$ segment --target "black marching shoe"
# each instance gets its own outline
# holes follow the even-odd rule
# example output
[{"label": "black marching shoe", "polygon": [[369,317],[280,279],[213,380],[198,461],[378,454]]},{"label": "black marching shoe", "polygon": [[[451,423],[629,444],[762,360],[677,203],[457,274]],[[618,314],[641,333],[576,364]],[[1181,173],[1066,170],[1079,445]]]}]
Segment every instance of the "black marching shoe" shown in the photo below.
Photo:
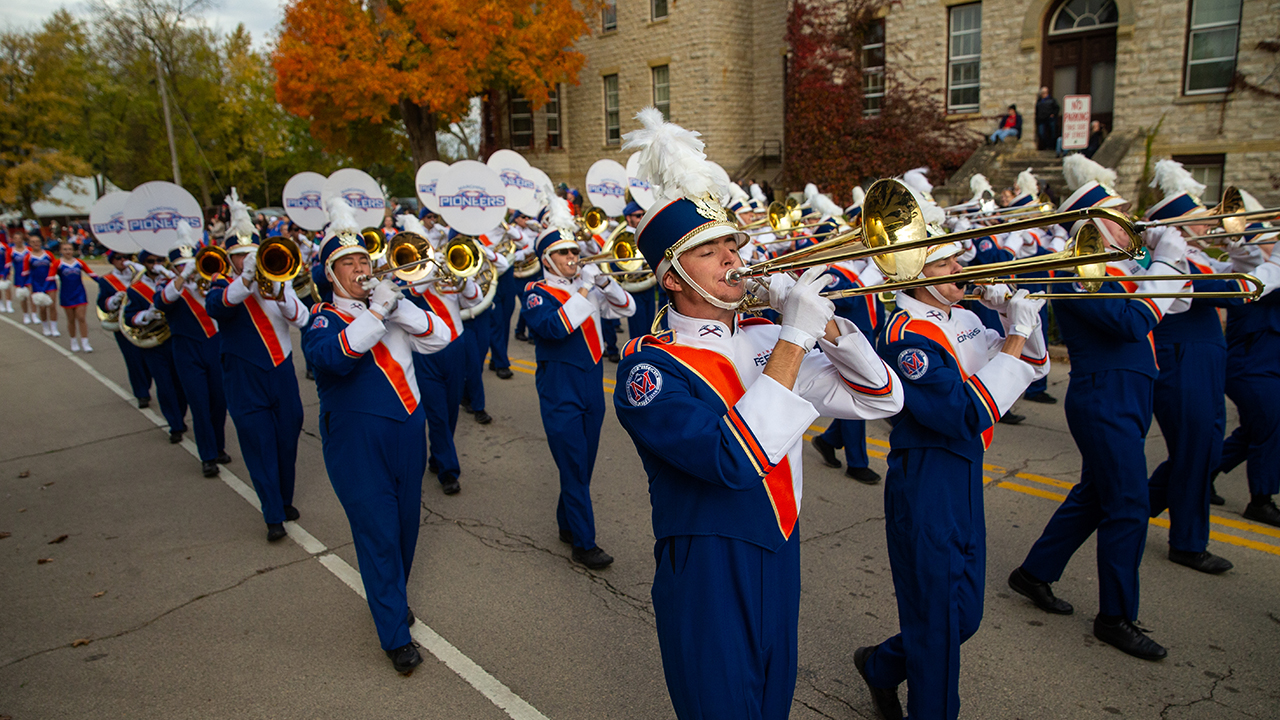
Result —
[{"label": "black marching shoe", "polygon": [[204,477],[209,478],[217,477],[219,474],[219,469],[217,463],[213,461],[202,462],[202,473]]},{"label": "black marching shoe", "polygon": [[853,658],[855,667],[867,686],[878,714],[885,720],[902,720],[904,715],[896,687],[892,688],[882,688],[872,685],[866,674],[866,663],[875,650],[875,646],[867,646],[856,649]]},{"label": "black marching shoe", "polygon": [[479,424],[485,425],[490,424],[493,420],[492,416],[483,410],[474,411],[474,419]]},{"label": "black marching shoe", "polygon": [[1211,505],[1217,506],[1221,506],[1225,505],[1225,499],[1217,493],[1215,483],[1211,482],[1209,501]]},{"label": "black marching shoe", "polygon": [[499,368],[495,370],[495,374],[501,379],[509,379],[513,377],[513,371],[509,368]]},{"label": "black marching shoe", "polygon": [[446,495],[454,495],[460,492],[460,484],[458,478],[447,478],[441,480],[442,491]]},{"label": "black marching shoe", "polygon": [[1032,402],[1044,404],[1056,404],[1058,400],[1046,392],[1040,392],[1033,394],[1027,394],[1023,396],[1023,399]]},{"label": "black marching shoe", "polygon": [[811,441],[811,445],[820,455],[825,466],[832,468],[838,468],[842,467],[842,463],[836,456],[836,448],[822,438],[821,435],[815,435]]},{"label": "black marching shoe", "polygon": [[865,467],[859,468],[849,467],[846,471],[846,476],[858,482],[868,485],[873,485],[878,484],[881,480],[881,476],[875,471]]},{"label": "black marching shoe", "polygon": [[150,398],[141,398],[137,400],[137,407],[140,409],[147,409],[150,405]]},{"label": "black marching shoe", "polygon": [[1009,587],[1018,593],[1028,598],[1040,609],[1051,614],[1069,615],[1073,613],[1074,609],[1070,603],[1055,596],[1049,583],[1038,580],[1020,566],[1011,573],[1008,582]]},{"label": "black marching shoe", "polygon": [[611,362],[616,363],[620,363],[620,357],[619,352],[615,351],[607,354],[607,359]]},{"label": "black marching shoe", "polygon": [[270,542],[275,542],[286,537],[287,533],[282,523],[269,523],[267,526],[268,530],[267,535],[267,540]]},{"label": "black marching shoe", "polygon": [[1247,506],[1243,514],[1243,518],[1270,525],[1280,527],[1280,512],[1273,500],[1269,498],[1264,502],[1250,502]]},{"label": "black marching shoe", "polygon": [[315,378],[313,371],[310,369],[306,369],[304,377],[308,380],[314,380]]},{"label": "black marching shoe", "polygon": [[218,456],[215,458],[215,462],[219,464],[229,464],[233,461],[231,457],[225,450],[220,452]]},{"label": "black marching shoe", "polygon": [[609,566],[614,562],[614,558],[597,546],[587,550],[575,546],[572,551],[572,559],[576,562],[594,570],[602,569]]},{"label": "black marching shoe", "polygon": [[414,625],[416,621],[416,618],[411,608],[407,608],[406,625],[410,626]]},{"label": "black marching shoe", "polygon": [[997,421],[1002,424],[1018,425],[1026,419],[1027,416],[1011,412],[1007,412]]},{"label": "black marching shoe", "polygon": [[1122,618],[1107,617],[1100,614],[1095,618],[1093,631],[1096,638],[1134,657],[1147,660],[1162,660],[1168,655],[1166,649],[1145,635],[1147,631],[1139,627],[1134,623]]},{"label": "black marching shoe", "polygon": [[1207,574],[1219,574],[1232,569],[1234,564],[1224,558],[1214,555],[1208,551],[1196,552],[1181,551],[1170,548],[1168,557],[1173,562]]},{"label": "black marching shoe", "polygon": [[527,334],[523,331],[518,331],[514,334],[514,338],[519,341],[525,342],[529,339]]},{"label": "black marching shoe", "polygon": [[183,432],[169,432],[169,440],[170,444],[178,444],[182,442],[183,438]]},{"label": "black marching shoe", "polygon": [[463,401],[460,406],[462,412],[469,414],[473,414],[474,412],[469,402],[470,401]]},{"label": "black marching shoe", "polygon": [[572,545],[573,541],[573,535],[571,531],[564,529],[559,529],[559,538],[561,542]]},{"label": "black marching shoe", "polygon": [[401,647],[385,651],[387,656],[391,659],[395,671],[403,675],[408,675],[412,673],[415,668],[423,662],[423,659],[418,651],[416,643],[411,643]]},{"label": "black marching shoe", "polygon": [[293,505],[285,505],[283,508],[285,517],[287,521],[296,521],[301,517],[299,512]]}]

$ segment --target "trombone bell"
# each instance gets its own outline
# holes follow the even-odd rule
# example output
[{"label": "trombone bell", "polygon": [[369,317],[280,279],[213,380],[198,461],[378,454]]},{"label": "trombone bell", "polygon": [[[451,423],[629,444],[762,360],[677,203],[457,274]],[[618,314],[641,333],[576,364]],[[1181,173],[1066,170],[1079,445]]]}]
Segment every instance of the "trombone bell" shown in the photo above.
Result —
[{"label": "trombone bell", "polygon": [[300,272],[302,265],[299,249],[294,241],[285,237],[274,237],[262,242],[257,252],[257,260],[255,278],[259,286],[259,291],[265,299],[282,299],[284,291],[283,287],[279,293],[273,293],[270,289],[273,283],[291,283],[294,277]]},{"label": "trombone bell", "polygon": [[199,249],[195,256],[196,269],[198,276],[198,285],[202,288],[207,289],[218,275],[226,275],[231,267],[229,255],[222,247],[215,245],[209,245]]},{"label": "trombone bell", "polygon": [[388,249],[384,234],[378,228],[370,227],[362,230],[360,234],[364,242],[371,261],[375,262],[384,256]]}]

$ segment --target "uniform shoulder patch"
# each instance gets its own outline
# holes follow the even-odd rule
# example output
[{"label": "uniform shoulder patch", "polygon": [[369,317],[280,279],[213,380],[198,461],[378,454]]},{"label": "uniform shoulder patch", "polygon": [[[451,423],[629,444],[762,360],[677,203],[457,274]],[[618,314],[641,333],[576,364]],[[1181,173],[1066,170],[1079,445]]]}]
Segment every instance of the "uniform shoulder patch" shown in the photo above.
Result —
[{"label": "uniform shoulder patch", "polygon": [[319,330],[328,327],[329,322],[327,317],[322,314],[316,314],[310,328],[312,330]]},{"label": "uniform shoulder patch", "polygon": [[987,252],[993,250],[993,245],[992,241],[988,238],[984,238],[979,241],[978,246],[978,250],[982,252]]},{"label": "uniform shoulder patch", "polygon": [[660,371],[653,365],[646,363],[638,363],[629,371],[626,383],[626,396],[630,404],[635,407],[642,407],[652,402],[661,391],[663,379]]},{"label": "uniform shoulder patch", "polygon": [[912,380],[917,380],[925,375],[929,367],[928,356],[924,351],[918,348],[907,348],[899,353],[897,360],[897,365],[905,377]]},{"label": "uniform shoulder patch", "polygon": [[531,292],[527,295],[526,304],[527,309],[532,309],[541,305],[543,301],[541,295],[535,292]]}]

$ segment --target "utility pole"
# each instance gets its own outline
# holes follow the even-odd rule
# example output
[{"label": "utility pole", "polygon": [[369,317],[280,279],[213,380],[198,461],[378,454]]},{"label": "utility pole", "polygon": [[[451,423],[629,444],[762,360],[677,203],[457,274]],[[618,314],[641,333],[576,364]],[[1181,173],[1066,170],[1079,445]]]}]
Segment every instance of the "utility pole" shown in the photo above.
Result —
[{"label": "utility pole", "polygon": [[160,59],[158,51],[155,56],[158,87],[163,109],[165,123],[171,156],[174,184],[181,186],[181,178],[170,113]]}]

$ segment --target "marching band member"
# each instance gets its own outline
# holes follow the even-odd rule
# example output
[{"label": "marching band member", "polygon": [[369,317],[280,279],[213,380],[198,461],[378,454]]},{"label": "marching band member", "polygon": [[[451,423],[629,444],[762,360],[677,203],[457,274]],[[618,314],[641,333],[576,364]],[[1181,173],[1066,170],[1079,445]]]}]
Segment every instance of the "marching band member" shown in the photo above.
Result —
[{"label": "marching band member", "polygon": [[[519,264],[536,255],[536,244],[540,227],[537,219],[528,217],[517,211],[518,216],[513,216],[513,225],[520,227],[521,237],[515,262]],[[525,302],[527,295],[526,288],[528,284],[541,279],[542,273],[540,267],[535,273],[524,278],[520,278],[517,289],[518,308],[516,308],[517,320],[514,336],[516,340],[527,342],[534,342],[527,334],[527,325],[524,315]],[[535,195],[541,198],[541,191],[536,191]]]},{"label": "marching band member", "polygon": [[[481,290],[473,278],[467,278],[459,288],[445,287],[440,282],[426,283],[437,275],[434,264],[422,284],[416,284],[408,296],[409,300],[423,310],[433,314],[448,332],[449,343],[431,354],[413,353],[414,367],[426,419],[429,450],[427,469],[437,477],[445,495],[453,495],[460,491],[460,465],[454,440],[466,371],[466,344],[462,336],[465,332],[461,314],[462,308],[473,306],[481,300]],[[401,215],[399,221],[403,230],[430,238],[427,229],[410,215]]]},{"label": "marching band member", "polygon": [[[650,332],[655,313],[655,291],[652,287],[642,291],[631,293],[636,309],[634,313],[627,318],[628,336],[632,339],[646,335]],[[631,200],[624,209],[623,216],[630,230],[633,234],[644,216],[644,209],[637,203]]]},{"label": "marching band member", "polygon": [[108,251],[106,257],[113,270],[96,278],[99,288],[96,304],[101,311],[113,319],[104,320],[104,329],[111,330],[124,361],[131,390],[140,409],[149,408],[152,379],[141,354],[141,350],[126,339],[114,319],[125,302],[128,288],[132,283],[135,274],[128,256],[114,251]]},{"label": "marching band member", "polygon": [[[171,444],[180,443],[187,428],[185,421],[187,402],[177,379],[171,343],[166,341],[154,347],[139,348],[140,355],[155,386],[161,412],[168,424],[170,433],[169,440]],[[155,297],[158,284],[169,274],[160,256],[144,251],[138,257],[141,267],[135,269],[135,275],[126,293],[123,321],[131,327],[143,328],[161,317],[155,305]]]},{"label": "marching band member", "polygon": [[[1070,354],[1072,366],[1065,404],[1068,426],[1082,456],[1081,479],[1069,493],[1021,564],[1009,577],[1009,586],[1051,614],[1072,614],[1071,604],[1055,596],[1050,585],[1059,579],[1069,560],[1083,542],[1097,531],[1099,610],[1092,629],[1096,638],[1136,657],[1151,660],[1163,659],[1168,652],[1135,625],[1139,608],[1139,568],[1147,535],[1149,501],[1144,441],[1152,419],[1153,388],[1158,372],[1150,333],[1176,302],[1172,299],[1106,299],[1106,295],[1136,288],[1140,292],[1179,292],[1185,284],[1181,280],[1144,281],[1126,288],[1107,281],[1091,300],[1054,302],[1055,316]],[[1063,211],[1095,206],[1120,208],[1128,203],[1108,188],[1116,174],[1081,155],[1071,155],[1063,165],[1068,186],[1076,188],[1059,209]],[[1186,244],[1177,233],[1161,233],[1148,274],[1173,274],[1186,255]],[[1111,246],[1126,248],[1130,238],[1108,219],[1093,221]],[[1144,274],[1135,260],[1109,264],[1107,274]],[[1084,292],[1079,286],[1061,285],[1068,292]]]},{"label": "marching band member", "polygon": [[191,277],[196,271],[191,238],[184,224],[179,224],[180,245],[168,255],[177,273],[175,277],[161,284],[155,297],[155,305],[164,313],[171,332],[170,345],[176,371],[177,380],[191,410],[193,430],[204,477],[216,477],[219,473],[218,465],[228,463],[232,460],[225,450],[225,427],[227,407],[221,361],[221,341],[217,323],[207,313],[205,294]]},{"label": "marching band member", "polygon": [[57,277],[59,282],[58,300],[67,318],[68,331],[71,336],[70,349],[74,352],[82,350],[87,353],[94,352],[88,341],[87,332],[86,310],[88,302],[81,274],[86,274],[94,280],[99,278],[82,259],[73,256],[73,244],[65,241],[59,244],[59,256],[53,260],[49,272],[51,277]]},{"label": "marching band member", "polygon": [[488,349],[490,357],[488,367],[501,379],[513,378],[508,351],[511,334],[511,316],[514,310],[520,282],[514,275],[514,260],[520,254],[519,247],[523,234],[520,220],[528,220],[516,209],[508,227],[500,232],[498,243],[510,238],[515,242],[517,250],[505,271],[495,277],[494,282],[498,283],[492,306]]},{"label": "marching band member", "polygon": [[55,259],[47,252],[37,235],[35,241],[30,246],[22,262],[22,274],[26,285],[31,293],[30,303],[36,309],[33,313],[33,323],[37,315],[44,335],[48,337],[59,337],[60,333],[57,326],[57,315],[54,306],[54,297],[57,293],[56,275],[50,270]]},{"label": "marching band member", "polygon": [[278,541],[287,535],[283,522],[297,520],[300,514],[293,505],[297,449],[304,415],[294,366],[289,328],[306,326],[310,314],[296,295],[290,282],[280,283],[281,300],[263,299],[255,278],[258,240],[246,208],[234,193],[226,198],[233,216],[225,242],[235,276],[214,281],[205,299],[206,312],[219,324],[224,385],[228,410],[236,429],[244,461],[254,485],[268,529],[267,541]]},{"label": "marching band member", "polygon": [[[905,680],[909,686],[908,715],[912,718],[958,718],[959,712],[960,646],[978,630],[983,611],[986,556],[983,499],[983,457],[994,427],[1034,379],[1049,373],[1048,351],[1037,328],[1042,300],[1029,300],[1025,289],[1012,295],[1004,284],[983,288],[983,302],[1001,317],[1004,333],[986,327],[978,317],[957,304],[964,296],[964,284],[949,283],[895,293],[897,311],[877,345],[880,357],[895,365],[905,388],[905,411],[894,418],[885,491],[886,533],[901,631],[884,642],[855,651],[854,664],[865,681],[882,718],[900,720],[903,716],[896,688]],[[964,251],[959,243],[942,242],[929,248],[922,277],[948,276],[962,270],[956,257]]]},{"label": "marching band member", "polygon": [[556,513],[561,541],[572,544],[572,560],[592,569],[606,568],[614,559],[597,545],[590,487],[604,415],[601,315],[606,306],[623,318],[635,313],[635,302],[612,278],[601,275],[595,265],[578,265],[581,250],[574,236],[576,225],[566,201],[548,192],[548,213],[536,247],[545,274],[542,280],[526,285],[525,315],[529,330],[536,338],[536,384],[542,421],[552,455],[559,472],[560,492]]},{"label": "marching band member", "polygon": [[426,462],[425,418],[412,355],[434,352],[448,346],[453,333],[441,319],[401,299],[400,289],[389,279],[382,280],[370,292],[361,282],[373,270],[352,210],[340,196],[329,201],[330,223],[319,260],[333,286],[334,302],[317,305],[302,347],[315,367],[325,468],[350,523],[367,601],[383,648],[397,672],[408,674],[423,661],[408,631],[415,618],[408,606],[406,585],[412,566],[420,521],[422,480]]},{"label": "marching band member", "polygon": [[851,322],[834,316],[834,305],[819,295],[826,284],[821,266],[808,269],[795,283],[777,274],[770,279],[770,302],[782,312],[782,327],[757,319],[740,319],[735,310],[745,294],[742,284],[729,281],[728,272],[743,265],[738,250],[747,239],[716,201],[717,184],[696,135],[667,122],[651,107],[638,114],[645,129],[628,134],[626,148],[641,147],[641,172],[660,192],[637,231],[639,248],[672,299],[668,332],[630,341],[619,369],[614,404],[619,420],[634,442],[648,474],[657,565],[652,591],[665,679],[678,718],[786,718],[790,712],[796,677],[800,577],[798,516],[802,491],[802,434],[818,416],[886,418],[902,409],[902,391],[893,374]]},{"label": "marching band member", "polygon": [[[491,306],[463,321],[466,352],[465,377],[462,401],[463,408],[480,424],[490,424],[494,418],[485,410],[486,402],[484,383],[484,367],[492,333],[491,327],[495,317]],[[494,253],[483,236],[475,240],[493,266],[494,282],[511,267],[504,257]],[[460,234],[451,229],[447,237],[451,240]]]}]

